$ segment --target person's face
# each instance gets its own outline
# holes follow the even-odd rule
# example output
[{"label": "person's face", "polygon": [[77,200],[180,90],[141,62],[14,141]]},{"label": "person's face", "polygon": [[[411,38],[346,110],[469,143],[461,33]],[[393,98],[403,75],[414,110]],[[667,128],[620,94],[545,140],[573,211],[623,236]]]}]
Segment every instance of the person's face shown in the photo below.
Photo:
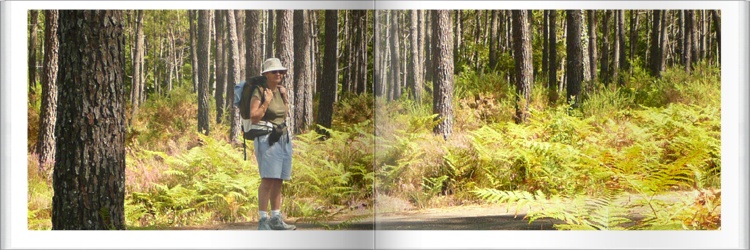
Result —
[{"label": "person's face", "polygon": [[282,82],[284,75],[285,77],[286,71],[284,70],[279,70],[275,71],[271,71],[264,73],[264,74],[270,83],[274,83],[278,84]]}]

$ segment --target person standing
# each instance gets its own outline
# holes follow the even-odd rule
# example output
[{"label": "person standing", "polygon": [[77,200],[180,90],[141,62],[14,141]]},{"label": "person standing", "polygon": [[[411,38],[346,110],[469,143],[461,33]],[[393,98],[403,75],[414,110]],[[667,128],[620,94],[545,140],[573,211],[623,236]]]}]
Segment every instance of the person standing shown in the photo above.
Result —
[{"label": "person standing", "polygon": [[[291,180],[292,145],[287,131],[285,122],[288,108],[287,89],[281,84],[287,71],[278,58],[269,58],[263,62],[261,74],[266,77],[268,88],[254,88],[250,101],[251,110],[250,119],[243,119],[243,126],[246,130],[262,128],[272,131],[271,133],[255,138],[254,143],[255,153],[259,168],[261,178],[261,183],[258,190],[259,210],[260,217],[258,230],[295,230],[297,226],[285,224],[280,212],[282,197],[281,190],[283,182]],[[271,212],[270,217],[267,211],[270,200]]]}]

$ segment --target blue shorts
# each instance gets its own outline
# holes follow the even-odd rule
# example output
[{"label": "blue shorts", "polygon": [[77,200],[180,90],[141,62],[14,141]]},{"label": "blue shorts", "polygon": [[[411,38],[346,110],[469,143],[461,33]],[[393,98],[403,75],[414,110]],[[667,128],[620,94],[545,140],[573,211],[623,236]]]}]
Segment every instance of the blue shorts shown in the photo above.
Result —
[{"label": "blue shorts", "polygon": [[292,146],[288,134],[283,134],[276,143],[269,147],[268,139],[270,135],[266,135],[258,137],[254,140],[254,149],[259,168],[261,178],[270,178],[287,180],[291,180]]}]

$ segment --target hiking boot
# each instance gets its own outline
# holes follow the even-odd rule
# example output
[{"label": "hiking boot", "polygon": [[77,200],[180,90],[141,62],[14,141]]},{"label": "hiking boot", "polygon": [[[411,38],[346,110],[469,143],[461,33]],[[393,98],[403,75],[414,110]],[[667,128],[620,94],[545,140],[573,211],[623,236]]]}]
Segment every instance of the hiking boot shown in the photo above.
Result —
[{"label": "hiking boot", "polygon": [[284,222],[281,216],[282,215],[277,215],[271,217],[268,223],[271,229],[276,230],[296,230],[296,226],[292,225],[289,225],[285,223]]},{"label": "hiking boot", "polygon": [[269,224],[269,218],[265,217],[263,218],[261,218],[258,223],[258,230],[272,230]]}]

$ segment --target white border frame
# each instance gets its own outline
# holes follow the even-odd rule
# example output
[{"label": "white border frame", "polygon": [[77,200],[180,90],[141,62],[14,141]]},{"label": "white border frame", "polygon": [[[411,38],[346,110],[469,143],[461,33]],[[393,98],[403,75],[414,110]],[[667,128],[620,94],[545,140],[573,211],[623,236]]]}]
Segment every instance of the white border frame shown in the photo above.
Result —
[{"label": "white border frame", "polygon": [[621,248],[748,249],[748,217],[747,190],[748,184],[748,159],[745,153],[748,148],[748,49],[748,3],[739,1],[681,2],[647,2],[643,1],[599,2],[562,1],[552,2],[509,2],[487,1],[463,2],[435,1],[378,1],[355,2],[329,1],[324,2],[296,1],[285,2],[215,1],[206,2],[190,1],[179,3],[180,9],[292,9],[408,9],[412,8],[469,9],[676,9],[721,9],[722,14],[722,168],[723,210],[722,230],[714,231],[574,232],[489,231],[298,231],[286,233],[247,231],[27,231],[27,204],[26,151],[27,123],[25,110],[27,99],[26,84],[10,84],[26,82],[26,14],[28,9],[174,9],[176,2],[114,1],[107,2],[87,1],[70,2],[60,1],[9,1],[0,3],[0,38],[2,42],[1,59],[0,111],[2,138],[0,173],[1,186],[0,248],[39,249],[53,248],[62,249],[146,248],[153,249],[229,249],[252,248],[363,249],[444,249],[465,248],[482,249],[505,248],[578,248],[582,249]]}]

